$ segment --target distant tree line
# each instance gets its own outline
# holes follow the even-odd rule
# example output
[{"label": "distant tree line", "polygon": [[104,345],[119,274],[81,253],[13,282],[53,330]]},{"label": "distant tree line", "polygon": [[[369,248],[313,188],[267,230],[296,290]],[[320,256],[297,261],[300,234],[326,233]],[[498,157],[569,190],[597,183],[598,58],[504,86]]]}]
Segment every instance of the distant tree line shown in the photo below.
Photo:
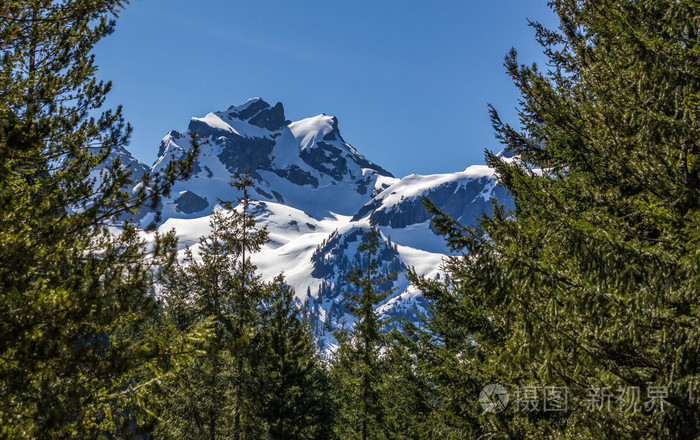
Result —
[{"label": "distant tree line", "polygon": [[74,0],[9,0],[0,5],[0,438],[385,439],[700,438],[700,3],[694,0],[556,0],[549,3],[561,21],[557,30],[531,24],[548,60],[546,68],[519,64],[513,50],[504,65],[520,91],[519,128],[506,124],[492,108],[490,120],[508,155],[485,154],[515,204],[511,211],[497,205],[473,227],[464,227],[425,200],[436,230],[456,254],[445,261],[443,278],[428,280],[409,270],[409,278],[427,299],[430,311],[420,325],[389,325],[375,310],[389,296],[392,277],[382,265],[383,238],[374,226],[363,236],[357,260],[348,265],[346,303],[353,322],[333,334],[339,345],[329,353],[320,352],[307,314],[282,276],[264,282],[249,258],[267,242],[267,229],[257,227],[249,208],[250,176],[236,175],[233,183],[242,197],[211,215],[211,232],[178,261],[175,233],[153,232],[149,243],[130,219],[143,207],[157,208],[176,180],[189,177],[199,148],[195,138],[190,152],[155,175],[132,176],[119,160],[108,162],[111,152],[127,143],[131,130],[119,109],[99,112],[111,84],[98,81],[91,49],[111,32],[126,1]]}]

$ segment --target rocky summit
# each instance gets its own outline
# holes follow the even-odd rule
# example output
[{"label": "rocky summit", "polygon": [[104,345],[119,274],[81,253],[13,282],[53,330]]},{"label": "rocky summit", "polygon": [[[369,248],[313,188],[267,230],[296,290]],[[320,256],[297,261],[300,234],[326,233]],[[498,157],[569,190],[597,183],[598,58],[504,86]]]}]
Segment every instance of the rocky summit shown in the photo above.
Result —
[{"label": "rocky summit", "polygon": [[[460,172],[432,175],[414,175],[398,178],[365,157],[342,137],[337,118],[323,114],[293,122],[286,119],[282,102],[272,105],[259,98],[254,98],[241,105],[190,120],[187,131],[170,131],[163,139],[151,171],[158,172],[172,159],[186,154],[194,135],[202,147],[191,177],[176,184],[170,196],[162,201],[160,231],[175,229],[183,249],[188,245],[196,252],[198,238],[208,232],[208,217],[218,208],[220,200],[235,200],[239,195],[229,184],[234,172],[249,172],[255,183],[251,192],[253,209],[261,226],[268,226],[271,241],[252,259],[266,278],[282,273],[311,317],[324,349],[335,343],[327,329],[339,326],[350,321],[343,299],[350,286],[345,273],[359,261],[357,250],[363,234],[372,222],[378,226],[385,242],[381,255],[385,274],[400,270],[401,274],[391,287],[396,292],[376,309],[382,315],[415,319],[425,312],[422,296],[407,281],[405,269],[412,266],[419,274],[440,278],[440,262],[449,253],[442,238],[435,235],[430,226],[430,216],[422,206],[422,197],[428,197],[440,208],[465,224],[471,224],[482,211],[490,211],[492,197],[510,205],[509,197],[496,180],[492,169],[482,165],[471,166]],[[119,152],[120,161],[130,164],[136,178],[146,168],[124,150]],[[144,224],[153,220],[153,212],[143,211],[138,218]]]}]

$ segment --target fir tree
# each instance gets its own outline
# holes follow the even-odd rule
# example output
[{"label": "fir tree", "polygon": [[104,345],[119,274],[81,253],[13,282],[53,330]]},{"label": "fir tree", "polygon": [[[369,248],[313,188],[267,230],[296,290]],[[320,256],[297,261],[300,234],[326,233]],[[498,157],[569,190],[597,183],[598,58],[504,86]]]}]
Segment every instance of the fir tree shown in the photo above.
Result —
[{"label": "fir tree", "polygon": [[396,277],[395,273],[380,277],[380,254],[383,244],[379,230],[374,226],[364,235],[357,254],[362,255],[359,265],[347,276],[356,291],[346,293],[347,300],[346,307],[355,320],[350,330],[335,332],[339,345],[334,361],[334,372],[340,388],[341,412],[341,419],[338,423],[338,433],[343,438],[360,438],[364,440],[371,438],[381,438],[382,433],[383,411],[380,392],[382,386],[385,366],[382,360],[382,349],[386,346],[387,336],[383,332],[387,320],[378,317],[375,310],[377,305],[391,294],[393,290],[381,290],[380,287]]},{"label": "fir tree", "polygon": [[252,379],[251,364],[257,363],[253,356],[258,356],[260,309],[268,291],[249,259],[250,254],[259,250],[266,241],[268,234],[266,228],[256,229],[254,216],[249,212],[248,188],[252,183],[249,177],[236,174],[233,186],[242,191],[239,208],[229,202],[222,202],[223,209],[215,212],[210,219],[211,232],[200,240],[197,255],[188,248],[184,261],[173,270],[163,292],[165,317],[170,323],[186,331],[192,326],[213,318],[215,335],[205,342],[203,353],[165,381],[154,399],[160,407],[161,422],[156,426],[156,433],[176,438],[240,438],[243,433],[257,432],[260,428],[254,419],[251,398]]},{"label": "fir tree", "polygon": [[[700,403],[698,399],[698,265],[700,114],[699,4],[686,1],[557,0],[550,3],[561,19],[558,32],[533,25],[549,59],[548,71],[518,64],[514,50],[506,59],[506,67],[521,92],[521,131],[502,122],[494,110],[491,117],[499,139],[517,157],[508,161],[489,153],[487,159],[515,200],[512,213],[496,208],[492,216],[484,216],[477,228],[465,228],[427,204],[438,215],[435,224],[453,249],[468,252],[468,256],[451,258],[448,265],[449,280],[444,284],[422,279],[418,284],[432,303],[428,329],[438,357],[424,357],[439,388],[442,430],[477,436],[532,438],[693,438],[700,435]],[[542,412],[543,394],[539,388],[539,411],[517,411],[517,406],[499,414],[485,414],[476,401],[479,388],[493,382],[514,386],[560,386],[568,388],[568,412]],[[588,404],[596,391],[613,393],[614,411],[599,410]],[[458,399],[471,398],[470,404],[458,403],[451,394]]]},{"label": "fir tree", "polygon": [[267,439],[326,439],[330,434],[332,406],[328,394],[328,380],[326,372],[318,358],[309,322],[303,320],[295,303],[293,290],[285,284],[281,276],[270,285],[271,295],[268,306],[264,309],[260,333],[262,334],[260,362],[257,367],[255,393],[260,417],[267,426]]},{"label": "fir tree", "polygon": [[398,440],[444,438],[444,433],[430,432],[431,418],[435,404],[431,378],[427,375],[424,369],[418,368],[416,363],[417,355],[424,349],[413,337],[416,328],[405,322],[400,331],[395,329],[389,333],[390,339],[386,349],[385,364],[386,364],[385,375],[381,389],[382,402],[384,415],[383,428],[386,438]]},{"label": "fir tree", "polygon": [[[134,385],[133,369],[168,349],[163,343],[142,344],[130,337],[156,309],[151,293],[155,270],[172,262],[175,242],[173,235],[157,236],[152,251],[147,251],[134,225],[118,221],[146,205],[155,207],[177,177],[186,176],[196,149],[185,160],[171,164],[161,176],[134,176],[117,160],[104,164],[113,150],[127,144],[131,128],[123,121],[121,110],[98,112],[112,84],[96,81],[92,49],[99,40],[113,31],[115,17],[127,1],[67,0],[21,0],[0,2],[0,262],[0,438],[71,438],[115,431],[126,412],[117,409]],[[90,172],[99,165],[105,164],[98,180],[90,177]],[[133,186],[133,179],[144,180],[134,193],[124,190]],[[106,228],[121,225],[121,233],[112,233]]]}]

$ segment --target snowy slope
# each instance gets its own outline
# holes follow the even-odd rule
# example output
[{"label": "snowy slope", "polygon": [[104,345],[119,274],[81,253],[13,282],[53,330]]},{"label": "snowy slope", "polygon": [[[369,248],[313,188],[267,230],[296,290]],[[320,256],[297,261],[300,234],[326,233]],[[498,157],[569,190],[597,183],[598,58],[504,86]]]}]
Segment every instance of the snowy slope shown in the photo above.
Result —
[{"label": "snowy slope", "polygon": [[163,139],[151,171],[158,172],[172,159],[185,155],[195,135],[202,148],[191,178],[176,184],[170,196],[163,201],[161,231],[176,229],[182,250],[189,245],[196,253],[198,237],[209,233],[209,215],[220,207],[218,200],[235,200],[239,194],[229,185],[233,172],[248,171],[254,181],[251,207],[261,227],[266,225],[270,233],[270,242],[252,259],[267,280],[282,273],[312,317],[325,349],[335,342],[325,328],[341,326],[350,322],[344,303],[346,292],[351,288],[345,275],[358,261],[357,246],[372,223],[378,226],[385,242],[382,252],[383,272],[403,272],[389,287],[396,292],[377,308],[377,312],[388,317],[403,317],[414,320],[426,311],[422,296],[406,281],[405,268],[414,267],[419,274],[435,278],[440,276],[439,267],[447,252],[443,239],[432,232],[429,215],[422,206],[423,197],[429,197],[436,206],[468,225],[485,210],[490,211],[492,196],[507,204],[508,196],[496,181],[493,171],[485,166],[471,166],[460,172],[423,176],[415,174],[399,179],[367,159],[342,138],[336,118],[323,114],[294,122],[286,120],[282,104],[270,105],[260,98],[254,98],[241,105],[193,119],[185,132],[171,131]]}]

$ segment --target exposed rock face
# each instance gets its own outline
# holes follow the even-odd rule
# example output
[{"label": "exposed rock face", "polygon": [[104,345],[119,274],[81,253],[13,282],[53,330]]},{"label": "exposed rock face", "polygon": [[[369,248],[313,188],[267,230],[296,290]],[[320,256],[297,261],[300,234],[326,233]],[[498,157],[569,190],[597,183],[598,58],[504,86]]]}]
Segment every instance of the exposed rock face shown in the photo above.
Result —
[{"label": "exposed rock face", "polygon": [[410,225],[421,223],[430,220],[431,216],[423,206],[423,197],[427,197],[436,206],[444,212],[464,224],[469,225],[484,212],[491,212],[490,196],[508,202],[506,192],[501,186],[492,188],[493,192],[484,193],[484,189],[488,187],[491,180],[485,177],[464,182],[450,182],[427,190],[418,197],[403,198],[397,205],[383,207],[376,203],[371,211],[370,220],[380,226],[389,226],[393,228],[404,228]]},{"label": "exposed rock face", "polygon": [[[285,120],[284,110],[281,102],[278,102],[275,106],[271,108],[268,106],[263,108],[254,116],[249,121],[251,124],[271,131],[275,131],[280,129],[289,122]],[[265,102],[261,100],[260,103],[262,104]]]},{"label": "exposed rock face", "polygon": [[497,184],[491,171],[483,167],[469,167],[465,172],[442,175],[424,176],[412,175],[400,180],[392,185],[385,187],[377,194],[352,217],[353,222],[367,217],[375,225],[396,228],[405,228],[409,226],[424,223],[432,218],[423,205],[423,197],[427,198],[437,207],[465,225],[471,225],[482,212],[490,213],[492,208],[491,201],[492,196],[510,207],[510,200],[504,188]]},{"label": "exposed rock face", "polygon": [[333,146],[322,141],[319,141],[315,144],[319,147],[313,149],[303,150],[300,156],[302,160],[315,169],[332,177],[337,181],[341,180],[348,171],[347,162],[343,156],[341,150]]},{"label": "exposed rock face", "polygon": [[249,172],[260,170],[271,170],[271,162],[270,155],[275,145],[275,141],[265,138],[247,138],[232,134],[219,142],[222,144],[218,157],[222,164],[231,172],[249,170]]},{"label": "exposed rock face", "polygon": [[176,209],[178,212],[182,212],[188,214],[195,212],[201,211],[208,207],[209,204],[207,199],[199,196],[189,191],[184,191],[175,201]]},{"label": "exposed rock face", "polygon": [[274,171],[277,175],[284,178],[288,180],[292,183],[299,186],[311,186],[315,188],[319,187],[319,181],[314,175],[309,172],[304,170],[297,165],[291,165],[284,169],[279,169]]}]

